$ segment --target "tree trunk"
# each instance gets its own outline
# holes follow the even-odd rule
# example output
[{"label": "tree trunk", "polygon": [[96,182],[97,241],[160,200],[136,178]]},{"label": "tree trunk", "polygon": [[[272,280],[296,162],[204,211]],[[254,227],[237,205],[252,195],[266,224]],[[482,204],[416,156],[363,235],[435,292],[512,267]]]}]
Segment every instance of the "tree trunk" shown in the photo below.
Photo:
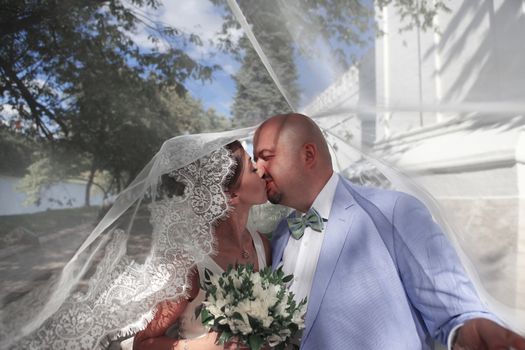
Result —
[{"label": "tree trunk", "polygon": [[90,205],[90,194],[96,170],[95,161],[93,161],[90,171],[87,184],[86,183],[85,198],[85,202],[84,206],[89,207]]}]

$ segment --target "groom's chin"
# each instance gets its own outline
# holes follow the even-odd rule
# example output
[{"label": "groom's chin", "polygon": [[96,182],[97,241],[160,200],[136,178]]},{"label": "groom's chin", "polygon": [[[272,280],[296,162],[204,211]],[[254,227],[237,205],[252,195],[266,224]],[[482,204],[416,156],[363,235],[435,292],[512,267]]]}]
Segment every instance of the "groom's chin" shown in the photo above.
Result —
[{"label": "groom's chin", "polygon": [[267,193],[268,195],[268,201],[273,204],[281,204],[282,196],[282,194],[281,193],[277,193],[271,194],[272,193]]}]

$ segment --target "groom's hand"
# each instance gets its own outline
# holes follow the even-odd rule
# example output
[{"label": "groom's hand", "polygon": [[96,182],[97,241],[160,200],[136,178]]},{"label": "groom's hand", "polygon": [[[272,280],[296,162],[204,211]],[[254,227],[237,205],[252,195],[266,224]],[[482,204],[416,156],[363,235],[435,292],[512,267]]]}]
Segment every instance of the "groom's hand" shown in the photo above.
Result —
[{"label": "groom's hand", "polygon": [[490,320],[481,318],[477,318],[468,321],[462,326],[458,330],[457,336],[452,349],[455,350],[510,350],[525,350],[525,338],[505,328]]}]

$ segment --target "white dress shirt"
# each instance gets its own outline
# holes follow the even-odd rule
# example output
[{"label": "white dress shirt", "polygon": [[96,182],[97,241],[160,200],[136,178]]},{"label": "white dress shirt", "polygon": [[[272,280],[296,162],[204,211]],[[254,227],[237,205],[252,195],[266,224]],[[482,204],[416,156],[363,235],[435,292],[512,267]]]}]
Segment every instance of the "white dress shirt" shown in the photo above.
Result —
[{"label": "white dress shirt", "polygon": [[[324,228],[322,232],[314,231],[308,226],[302,237],[298,240],[290,237],[283,253],[283,271],[286,274],[293,274],[294,278],[291,282],[289,288],[295,295],[296,302],[308,296],[311,288],[325,233]],[[330,214],[332,204],[339,179],[339,176],[334,172],[314,201],[311,207],[315,208],[322,218],[328,219]],[[304,214],[297,212],[298,216]]]}]

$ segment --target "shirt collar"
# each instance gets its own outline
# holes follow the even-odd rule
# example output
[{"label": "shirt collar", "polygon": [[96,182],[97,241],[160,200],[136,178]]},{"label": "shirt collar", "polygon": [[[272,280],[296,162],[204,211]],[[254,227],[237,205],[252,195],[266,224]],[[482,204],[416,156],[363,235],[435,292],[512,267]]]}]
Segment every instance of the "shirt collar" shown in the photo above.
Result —
[{"label": "shirt collar", "polygon": [[312,207],[316,209],[322,218],[328,219],[331,211],[332,204],[335,194],[336,189],[338,184],[339,178],[338,174],[335,172],[333,172],[332,175],[321,191],[319,193],[313,202]]}]

